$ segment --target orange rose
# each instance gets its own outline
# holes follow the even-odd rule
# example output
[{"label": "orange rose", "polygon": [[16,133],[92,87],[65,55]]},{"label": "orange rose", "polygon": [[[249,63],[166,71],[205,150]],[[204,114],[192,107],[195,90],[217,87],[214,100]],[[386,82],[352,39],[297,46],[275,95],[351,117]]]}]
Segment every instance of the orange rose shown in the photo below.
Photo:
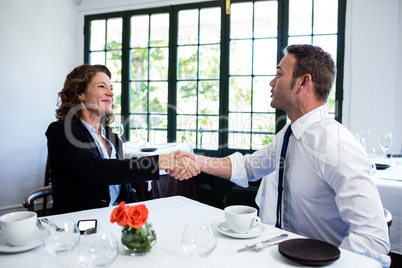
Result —
[{"label": "orange rose", "polygon": [[114,209],[110,217],[110,221],[113,223],[117,222],[117,224],[121,226],[125,226],[127,224],[126,219],[126,208],[127,210],[126,204],[123,200],[122,202],[120,202],[119,206]]},{"label": "orange rose", "polygon": [[132,206],[128,207],[126,211],[126,220],[129,227],[136,228],[140,228],[147,222],[148,216],[148,210],[145,205],[140,204],[142,205]]}]

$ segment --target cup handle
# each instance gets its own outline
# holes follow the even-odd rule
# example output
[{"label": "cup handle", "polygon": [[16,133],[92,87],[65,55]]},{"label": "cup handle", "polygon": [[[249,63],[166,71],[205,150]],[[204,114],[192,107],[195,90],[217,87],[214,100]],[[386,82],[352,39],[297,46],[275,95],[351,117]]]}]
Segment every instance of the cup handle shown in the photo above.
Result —
[{"label": "cup handle", "polygon": [[252,228],[256,227],[257,225],[261,223],[261,220],[258,216],[254,218],[254,220]]}]

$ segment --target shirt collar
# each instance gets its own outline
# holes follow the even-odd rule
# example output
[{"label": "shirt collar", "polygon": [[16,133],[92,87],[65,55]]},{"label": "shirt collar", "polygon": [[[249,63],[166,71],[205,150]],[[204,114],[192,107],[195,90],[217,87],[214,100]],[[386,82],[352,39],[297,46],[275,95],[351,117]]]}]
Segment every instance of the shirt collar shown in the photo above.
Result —
[{"label": "shirt collar", "polygon": [[327,105],[322,105],[299,118],[294,122],[292,124],[292,130],[293,134],[298,141],[301,137],[304,131],[305,131],[314,123],[327,119]]},{"label": "shirt collar", "polygon": [[[89,132],[96,134],[95,128],[87,123],[86,121],[81,118],[80,119],[80,120],[84,126],[88,129]],[[102,137],[105,138],[106,136],[106,132],[102,124],[100,124],[100,132]]]}]

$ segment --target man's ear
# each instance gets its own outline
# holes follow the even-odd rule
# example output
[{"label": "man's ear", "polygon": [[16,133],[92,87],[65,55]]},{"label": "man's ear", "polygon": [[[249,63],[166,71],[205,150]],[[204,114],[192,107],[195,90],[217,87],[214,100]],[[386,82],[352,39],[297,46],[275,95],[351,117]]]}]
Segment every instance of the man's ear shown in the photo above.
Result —
[{"label": "man's ear", "polygon": [[306,74],[300,77],[300,82],[299,91],[304,93],[304,94],[308,96],[313,95],[314,95],[314,88],[312,82],[312,78],[310,74]]},{"label": "man's ear", "polygon": [[302,87],[303,85],[304,87],[310,85],[311,82],[312,84],[312,78],[310,74],[306,74],[301,77],[302,78],[300,86]]},{"label": "man's ear", "polygon": [[79,94],[78,97],[78,98],[81,103],[84,99],[84,98],[83,94]]}]

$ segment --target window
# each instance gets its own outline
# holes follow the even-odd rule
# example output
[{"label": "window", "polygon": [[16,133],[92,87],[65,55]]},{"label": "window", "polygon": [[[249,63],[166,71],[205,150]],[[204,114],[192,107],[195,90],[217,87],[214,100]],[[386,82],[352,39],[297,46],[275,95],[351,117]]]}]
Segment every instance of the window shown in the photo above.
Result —
[{"label": "window", "polygon": [[167,142],[168,82],[169,38],[169,13],[161,13],[157,14],[135,15],[130,18],[130,48],[129,106],[130,140],[137,142],[144,143],[150,140],[157,144],[163,143]]},{"label": "window", "polygon": [[269,83],[276,75],[278,35],[277,37],[278,5],[277,1],[262,1],[258,2],[251,2],[233,3],[231,7],[229,44],[230,48],[229,63],[229,131],[228,148],[258,149],[271,142],[275,131],[275,109],[270,107],[270,88]]},{"label": "window", "polygon": [[[338,0],[289,0],[289,33],[288,44],[306,43],[318,45],[331,54],[335,60],[337,57],[338,45]],[[335,106],[336,102],[335,95],[336,82],[331,90],[331,91],[328,101],[329,112],[335,116]]]},{"label": "window", "polygon": [[276,66],[282,57],[282,50],[287,44],[302,43],[318,44],[332,54],[337,64],[338,76],[328,101],[330,112],[341,122],[345,4],[345,0],[269,0],[241,1],[231,0],[230,14],[226,14],[225,0],[150,9],[85,16],[85,62],[104,64],[111,69],[115,93],[115,108],[116,120],[113,127],[128,140],[144,144],[148,141],[153,144],[172,142],[188,142],[197,150],[202,150],[211,155],[226,155],[232,151],[250,151],[258,149],[269,143],[276,132],[282,128],[286,120],[285,114],[270,107],[270,82],[275,76]]},{"label": "window", "polygon": [[220,82],[221,29],[220,27],[221,19],[221,7],[215,7],[213,8],[201,8],[185,10],[179,10],[178,15],[177,61],[177,141],[191,143],[195,148],[204,149],[218,149],[219,144],[218,137],[219,130]]},{"label": "window", "polygon": [[89,50],[85,56],[89,58],[84,62],[88,62],[92,64],[101,64],[107,66],[110,71],[111,71],[112,77],[113,90],[115,95],[114,108],[116,116],[116,121],[115,125],[120,126],[121,104],[121,89],[122,79],[121,75],[122,63],[122,18],[116,17],[118,18],[113,18],[95,19],[90,22],[91,33],[89,43]]}]

